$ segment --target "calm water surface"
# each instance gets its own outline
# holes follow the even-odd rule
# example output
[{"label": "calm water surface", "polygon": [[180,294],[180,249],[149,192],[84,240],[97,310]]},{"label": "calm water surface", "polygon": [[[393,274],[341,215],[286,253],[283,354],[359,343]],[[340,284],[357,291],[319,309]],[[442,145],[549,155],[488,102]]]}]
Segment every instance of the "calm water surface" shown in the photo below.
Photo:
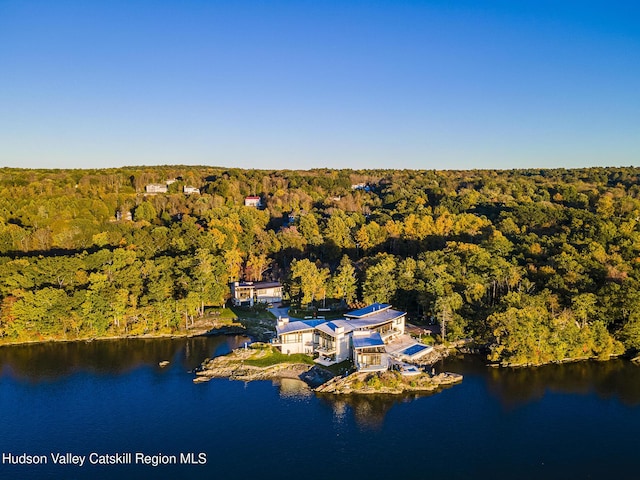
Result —
[{"label": "calm water surface", "polygon": [[[419,397],[346,397],[315,396],[299,381],[245,383],[219,379],[203,384],[192,384],[193,370],[205,358],[223,354],[247,340],[241,337],[216,337],[174,340],[135,340],[41,345],[0,348],[0,453],[43,455],[69,452],[80,455],[126,452],[179,457],[180,453],[206,453],[206,465],[108,465],[61,466],[52,464],[27,466],[0,464],[0,478],[200,478],[321,479],[346,477],[367,479],[410,478],[635,478],[639,467],[636,438],[640,428],[640,367],[624,361],[590,362],[521,370],[490,369],[477,358],[453,359],[438,367],[465,374],[464,382],[434,395]],[[172,363],[162,370],[157,364],[166,359]]]}]

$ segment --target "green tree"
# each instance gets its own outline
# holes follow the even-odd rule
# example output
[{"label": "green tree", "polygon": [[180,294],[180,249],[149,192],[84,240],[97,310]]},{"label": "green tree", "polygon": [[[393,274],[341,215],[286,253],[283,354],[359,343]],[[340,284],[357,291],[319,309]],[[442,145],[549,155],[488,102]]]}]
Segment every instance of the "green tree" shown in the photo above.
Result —
[{"label": "green tree", "polygon": [[354,302],[356,295],[356,283],[355,270],[348,256],[344,255],[335,273],[331,279],[331,290],[334,297],[335,298],[342,300],[348,305]]},{"label": "green tree", "polygon": [[371,264],[366,268],[362,288],[363,300],[367,303],[381,302],[382,303],[390,302],[396,293],[397,285],[395,270],[396,270],[396,258],[392,255],[384,253],[376,255],[371,261]]},{"label": "green tree", "polygon": [[457,323],[452,328],[451,324],[456,320],[456,312],[461,308],[463,303],[462,298],[458,293],[453,292],[447,295],[438,297],[435,303],[435,314],[439,321],[441,329],[441,334],[443,341],[448,338],[454,339],[459,338],[464,334],[464,325],[462,325],[459,318]]},{"label": "green tree", "polygon": [[572,309],[576,317],[580,322],[582,327],[586,326],[588,320],[596,313],[597,296],[591,293],[583,293],[572,298]]},{"label": "green tree", "polygon": [[157,212],[153,205],[147,201],[143,201],[134,209],[133,217],[135,221],[143,221],[152,222],[157,216]]},{"label": "green tree", "polygon": [[291,265],[291,272],[290,274],[291,282],[294,286],[294,290],[300,292],[299,304],[303,305],[307,305],[320,298],[324,298],[326,291],[327,281],[329,277],[329,270],[325,268],[320,268],[314,263],[307,259],[294,260]]}]

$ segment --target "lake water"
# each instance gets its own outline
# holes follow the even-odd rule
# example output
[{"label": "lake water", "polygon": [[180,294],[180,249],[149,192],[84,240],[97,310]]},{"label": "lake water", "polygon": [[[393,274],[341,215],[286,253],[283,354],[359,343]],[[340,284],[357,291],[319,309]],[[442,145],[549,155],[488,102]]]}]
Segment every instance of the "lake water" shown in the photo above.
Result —
[{"label": "lake water", "polygon": [[[191,371],[205,358],[225,353],[246,341],[241,337],[213,337],[173,340],[135,340],[25,346],[0,348],[0,455],[44,455],[49,463],[38,465],[14,465],[0,462],[0,478],[172,478],[330,479],[348,477],[356,479],[445,478],[636,478],[639,467],[636,442],[640,428],[640,367],[625,361],[591,362],[517,370],[487,368],[479,358],[453,359],[437,367],[465,374],[463,383],[427,397],[349,397],[315,396],[299,381],[245,383],[220,379],[193,385]],[[90,465],[90,454],[97,456],[131,453],[133,465]],[[68,453],[86,457],[84,466],[53,464],[51,454]],[[137,452],[147,456],[150,463],[157,454],[178,464],[158,465],[135,464]],[[157,365],[163,359],[172,361],[165,369]]]}]

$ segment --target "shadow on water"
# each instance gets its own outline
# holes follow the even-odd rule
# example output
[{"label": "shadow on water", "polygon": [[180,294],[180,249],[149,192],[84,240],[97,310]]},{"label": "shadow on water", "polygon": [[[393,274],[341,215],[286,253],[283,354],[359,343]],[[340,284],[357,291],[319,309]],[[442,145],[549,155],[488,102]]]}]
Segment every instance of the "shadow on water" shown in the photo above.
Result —
[{"label": "shadow on water", "polygon": [[179,365],[186,371],[192,370],[200,365],[204,359],[222,355],[243,344],[249,338],[241,336],[211,336],[173,339],[127,339],[34,344],[0,347],[0,378],[7,375],[18,380],[36,383],[44,381],[52,381],[79,372],[88,372],[100,375],[115,375],[125,373],[141,367],[152,366],[160,370],[159,362],[166,360]]},{"label": "shadow on water", "polygon": [[548,393],[583,395],[594,393],[601,399],[616,398],[629,407],[640,405],[640,366],[624,359],[616,359],[602,362],[588,361],[521,368],[496,368],[487,366],[485,360],[479,356],[465,356],[447,359],[440,364],[438,368],[462,373],[465,377],[474,376],[483,378],[486,382],[488,391],[500,400],[501,404],[507,407],[515,407],[540,400]]}]

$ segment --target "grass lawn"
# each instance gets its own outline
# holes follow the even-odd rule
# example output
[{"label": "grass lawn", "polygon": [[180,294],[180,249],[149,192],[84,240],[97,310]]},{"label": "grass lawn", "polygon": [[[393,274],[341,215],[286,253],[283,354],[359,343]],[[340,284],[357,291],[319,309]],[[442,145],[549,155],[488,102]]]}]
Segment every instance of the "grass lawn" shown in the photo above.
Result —
[{"label": "grass lawn", "polygon": [[224,310],[230,310],[237,318],[244,319],[269,320],[275,320],[275,316],[270,312],[266,310],[262,309],[258,309],[247,307],[239,307],[234,306]]},{"label": "grass lawn", "polygon": [[204,315],[214,319],[225,320],[234,320],[238,317],[234,311],[229,308],[224,307],[220,308],[207,308]]},{"label": "grass lawn", "polygon": [[330,366],[323,366],[322,368],[329,371],[336,376],[342,375],[346,372],[352,372],[354,369],[352,362],[349,359],[344,361]]},{"label": "grass lawn", "polygon": [[283,363],[300,363],[314,365],[313,359],[310,356],[302,354],[293,354],[287,355],[282,353],[273,347],[267,346],[268,347],[258,349],[255,355],[250,359],[245,360],[243,364],[260,367],[266,367]]}]

